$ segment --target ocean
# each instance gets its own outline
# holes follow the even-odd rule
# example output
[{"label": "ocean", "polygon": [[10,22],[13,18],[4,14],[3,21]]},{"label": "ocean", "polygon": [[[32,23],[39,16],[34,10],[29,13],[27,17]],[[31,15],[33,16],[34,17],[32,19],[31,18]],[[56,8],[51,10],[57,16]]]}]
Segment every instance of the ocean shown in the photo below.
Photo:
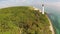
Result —
[{"label": "ocean", "polygon": [[60,9],[59,11],[60,8],[49,6],[47,7],[45,7],[45,11],[47,12],[48,16],[50,19],[52,23],[56,34],[60,34]]},{"label": "ocean", "polygon": [[[60,7],[50,6],[45,6],[45,11],[50,19],[54,28],[56,34],[60,34]],[[43,7],[39,6],[35,5],[37,6],[34,6],[40,9]]]}]

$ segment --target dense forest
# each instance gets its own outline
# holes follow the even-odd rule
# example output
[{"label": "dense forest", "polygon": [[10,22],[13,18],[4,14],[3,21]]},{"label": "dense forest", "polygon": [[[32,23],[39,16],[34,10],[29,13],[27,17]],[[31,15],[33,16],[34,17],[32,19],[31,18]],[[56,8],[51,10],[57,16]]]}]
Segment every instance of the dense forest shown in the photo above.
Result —
[{"label": "dense forest", "polygon": [[45,13],[44,15],[39,12],[39,10],[34,10],[34,8],[32,7],[20,6],[16,6],[18,7],[11,7],[0,9],[0,34],[52,34],[52,33],[49,28],[50,25],[47,17]]}]

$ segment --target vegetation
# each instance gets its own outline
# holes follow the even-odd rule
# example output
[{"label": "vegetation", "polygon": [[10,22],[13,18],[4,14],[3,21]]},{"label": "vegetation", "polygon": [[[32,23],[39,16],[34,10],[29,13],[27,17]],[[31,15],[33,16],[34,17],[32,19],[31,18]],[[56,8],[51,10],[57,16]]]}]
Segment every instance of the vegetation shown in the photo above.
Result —
[{"label": "vegetation", "polygon": [[0,34],[52,34],[49,28],[50,25],[46,15],[45,13],[44,15],[40,13],[40,12],[35,10],[31,10],[30,7],[27,7],[22,6],[18,7],[12,7],[1,9],[0,10]]}]

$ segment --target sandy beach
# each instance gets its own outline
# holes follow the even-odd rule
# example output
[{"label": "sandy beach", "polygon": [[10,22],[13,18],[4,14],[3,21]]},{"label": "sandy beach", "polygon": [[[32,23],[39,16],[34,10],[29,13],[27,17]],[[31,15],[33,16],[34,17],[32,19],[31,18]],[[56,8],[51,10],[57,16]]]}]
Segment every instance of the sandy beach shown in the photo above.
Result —
[{"label": "sandy beach", "polygon": [[54,29],[52,23],[48,17],[47,15],[46,15],[49,21],[50,25],[49,27],[52,32],[52,34],[55,34]]},{"label": "sandy beach", "polygon": [[[49,27],[52,32],[52,34],[55,34],[54,29],[52,23],[47,15],[46,15],[49,21],[50,25]],[[35,10],[39,10],[40,11],[39,9],[35,8],[33,9]],[[42,11],[41,10],[41,12],[42,12]]]}]

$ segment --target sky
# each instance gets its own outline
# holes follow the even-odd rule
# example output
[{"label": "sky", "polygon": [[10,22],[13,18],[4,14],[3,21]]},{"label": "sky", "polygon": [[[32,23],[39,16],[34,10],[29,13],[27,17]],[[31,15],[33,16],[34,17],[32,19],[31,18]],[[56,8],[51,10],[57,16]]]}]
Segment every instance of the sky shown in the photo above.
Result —
[{"label": "sky", "polygon": [[5,7],[10,6],[14,6],[19,5],[17,6],[28,5],[33,5],[38,4],[38,5],[42,3],[43,1],[46,5],[50,5],[51,7],[51,5],[56,6],[60,6],[60,0],[0,0],[0,7]]}]

